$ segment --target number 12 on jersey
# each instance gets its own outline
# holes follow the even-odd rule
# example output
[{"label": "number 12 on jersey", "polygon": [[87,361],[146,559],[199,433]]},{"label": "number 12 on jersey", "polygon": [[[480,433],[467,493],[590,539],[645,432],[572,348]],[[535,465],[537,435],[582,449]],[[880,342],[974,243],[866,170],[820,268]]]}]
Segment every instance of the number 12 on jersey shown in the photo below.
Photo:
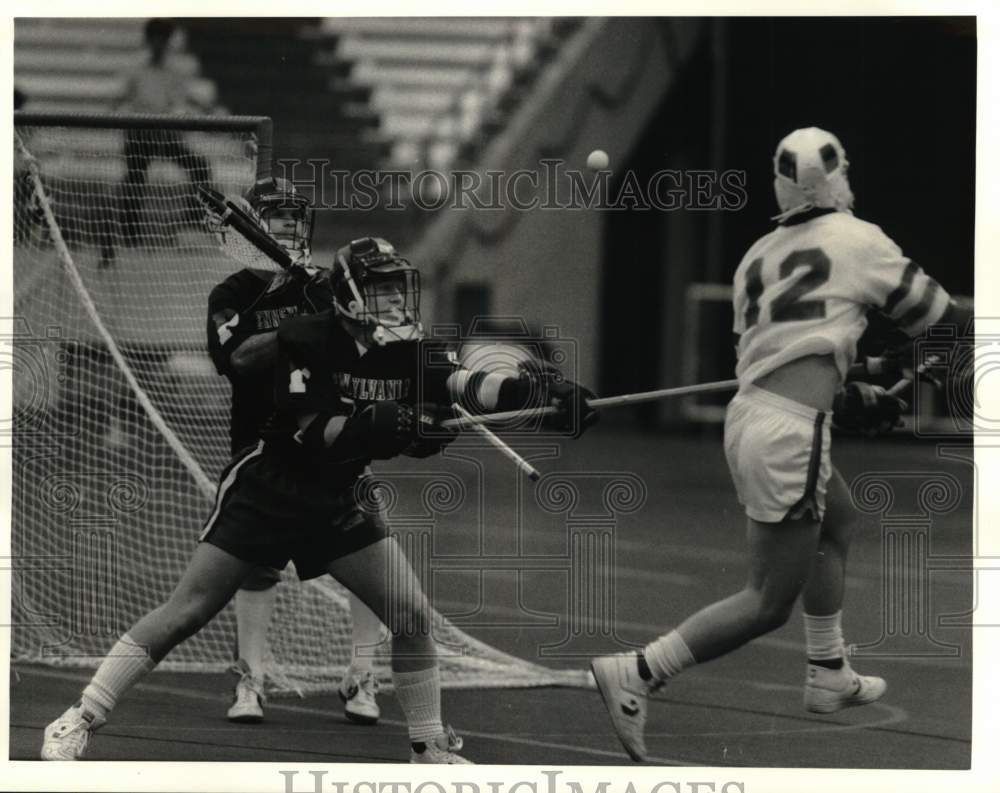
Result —
[{"label": "number 12 on jersey", "polygon": [[803,298],[829,280],[831,263],[829,258],[819,247],[790,252],[778,265],[778,281],[774,284],[765,284],[762,274],[764,263],[763,257],[753,260],[747,268],[745,289],[748,302],[744,317],[747,330],[757,323],[760,317],[760,299],[766,289],[775,288],[779,290],[770,301],[770,322],[782,322],[820,319],[826,316],[826,301]]}]

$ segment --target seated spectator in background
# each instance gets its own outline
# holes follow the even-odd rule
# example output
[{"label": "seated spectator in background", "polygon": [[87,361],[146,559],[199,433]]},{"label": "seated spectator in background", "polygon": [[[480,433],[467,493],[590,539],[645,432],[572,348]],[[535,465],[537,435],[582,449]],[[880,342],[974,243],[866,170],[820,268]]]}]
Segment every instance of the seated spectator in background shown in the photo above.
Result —
[{"label": "seated spectator in background", "polygon": [[152,18],[146,22],[144,29],[144,41],[148,54],[148,62],[125,74],[125,90],[116,107],[123,112],[178,115],[188,113],[202,114],[214,112],[211,102],[197,96],[192,78],[177,68],[176,59],[171,57],[184,50],[183,33],[173,20],[161,18]]},{"label": "seated spectator in background", "polygon": [[[172,20],[152,17],[144,27],[144,40],[148,53],[148,61],[125,75],[125,91],[115,110],[129,113],[163,115],[204,114],[214,111],[211,104],[197,97],[191,77],[179,71],[170,56],[183,49],[182,32]],[[193,187],[209,186],[211,179],[208,161],[188,148],[179,131],[162,128],[146,129],[126,128],[124,142],[126,172],[120,202],[123,218],[123,235],[127,244],[138,244],[140,235],[139,220],[143,192],[150,160],[154,158],[170,159],[184,169]],[[190,223],[200,223],[203,211],[197,200],[196,189],[192,191],[185,208],[185,220]],[[114,257],[111,235],[106,235],[102,245],[102,264],[107,265]]]}]

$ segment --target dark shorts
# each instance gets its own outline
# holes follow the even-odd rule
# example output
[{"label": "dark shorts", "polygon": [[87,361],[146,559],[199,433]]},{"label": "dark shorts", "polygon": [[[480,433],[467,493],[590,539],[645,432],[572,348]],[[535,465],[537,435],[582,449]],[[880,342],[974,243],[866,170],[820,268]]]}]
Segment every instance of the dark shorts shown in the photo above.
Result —
[{"label": "dark shorts", "polygon": [[258,446],[238,454],[222,474],[214,508],[205,525],[200,538],[241,559],[279,569],[293,560],[299,579],[306,580],[323,575],[331,562],[375,543],[388,536],[386,526],[379,514],[361,508],[356,501],[354,487],[334,488],[319,472],[304,470],[294,471]]}]

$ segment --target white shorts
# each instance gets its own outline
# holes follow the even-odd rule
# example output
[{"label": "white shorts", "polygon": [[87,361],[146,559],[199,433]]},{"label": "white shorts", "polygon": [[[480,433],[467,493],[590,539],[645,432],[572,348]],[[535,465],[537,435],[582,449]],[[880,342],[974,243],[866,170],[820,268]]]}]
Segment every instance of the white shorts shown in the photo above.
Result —
[{"label": "white shorts", "polygon": [[830,413],[816,410],[802,404],[754,386],[746,386],[736,395],[727,408],[724,439],[726,457],[739,499],[749,517],[760,522],[779,522],[787,518],[797,519],[810,515],[817,521],[822,520],[828,483],[832,473],[830,454]]}]

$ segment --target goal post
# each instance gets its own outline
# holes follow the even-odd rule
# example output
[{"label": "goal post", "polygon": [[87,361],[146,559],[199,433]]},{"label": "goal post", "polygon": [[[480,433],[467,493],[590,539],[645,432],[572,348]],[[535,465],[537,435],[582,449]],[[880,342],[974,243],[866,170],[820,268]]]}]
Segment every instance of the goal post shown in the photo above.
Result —
[{"label": "goal post", "polygon": [[[207,299],[212,287],[243,266],[222,253],[204,223],[196,189],[203,184],[228,195],[239,194],[271,169],[271,120],[264,117],[208,116],[71,115],[15,112],[14,169],[14,322],[7,342],[14,352],[12,548],[14,560],[12,659],[84,667],[96,665],[123,630],[167,598],[186,565],[213,500],[217,476],[229,458],[229,382],[215,373],[206,350]],[[331,691],[350,659],[351,629],[346,592],[327,577],[305,585],[286,569],[269,633],[271,686],[282,690]],[[443,684],[451,686],[587,685],[583,672],[550,669],[510,656],[467,635],[437,615],[438,633],[455,652],[442,653]],[[173,670],[222,671],[232,663],[236,629],[232,609],[226,609],[202,631],[176,648],[161,666]],[[388,679],[387,657],[380,652],[376,667]]]}]

